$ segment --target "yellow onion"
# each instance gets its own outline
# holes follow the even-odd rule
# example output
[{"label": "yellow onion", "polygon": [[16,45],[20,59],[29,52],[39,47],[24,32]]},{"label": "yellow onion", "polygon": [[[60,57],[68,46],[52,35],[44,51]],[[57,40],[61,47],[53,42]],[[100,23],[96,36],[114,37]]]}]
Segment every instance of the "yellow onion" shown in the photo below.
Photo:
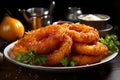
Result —
[{"label": "yellow onion", "polygon": [[25,31],[24,26],[18,19],[8,16],[5,16],[3,19],[3,20],[0,25],[0,37],[4,40],[10,42],[17,40],[19,38],[23,37]]}]

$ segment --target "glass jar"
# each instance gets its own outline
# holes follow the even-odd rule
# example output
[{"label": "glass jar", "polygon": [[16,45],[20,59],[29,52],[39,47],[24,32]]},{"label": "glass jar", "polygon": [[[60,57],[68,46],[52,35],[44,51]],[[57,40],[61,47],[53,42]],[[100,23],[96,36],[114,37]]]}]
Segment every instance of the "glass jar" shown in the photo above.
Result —
[{"label": "glass jar", "polygon": [[[29,15],[30,19],[32,22],[34,29],[40,28],[38,27],[42,26],[43,27],[50,24],[50,17],[49,10],[45,8],[29,8],[28,10],[27,8],[27,12],[31,15],[30,16]],[[36,27],[37,28],[35,28],[35,27]]]},{"label": "glass jar", "polygon": [[69,21],[76,22],[80,21],[78,19],[78,15],[79,17],[82,13],[81,8],[77,7],[68,7],[68,8],[66,15],[66,19]]}]

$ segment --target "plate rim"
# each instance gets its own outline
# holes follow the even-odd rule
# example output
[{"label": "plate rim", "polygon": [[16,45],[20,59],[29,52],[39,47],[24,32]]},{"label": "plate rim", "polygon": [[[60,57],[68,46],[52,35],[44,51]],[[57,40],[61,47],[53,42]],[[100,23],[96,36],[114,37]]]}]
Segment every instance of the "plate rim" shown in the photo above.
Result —
[{"label": "plate rim", "polygon": [[[9,61],[13,63],[22,66],[23,67],[31,68],[31,69],[44,70],[44,71],[53,71],[53,70],[57,70],[58,71],[58,70],[63,70],[66,71],[67,70],[68,71],[68,70],[71,70],[71,71],[77,69],[78,70],[78,69],[83,69],[83,68],[93,67],[93,66],[96,66],[107,62],[110,61],[115,58],[118,54],[119,51],[116,52],[111,54],[112,54],[107,57],[103,59],[99,62],[93,64],[89,64],[89,65],[83,65],[83,66],[74,66],[74,67],[45,67],[45,66],[36,66],[36,65],[30,65],[30,64],[21,63],[21,62],[19,62],[11,58],[9,55],[9,51],[10,51],[10,49],[12,49],[14,45],[17,41],[11,43],[8,46],[5,47],[3,51],[3,54],[4,54],[5,58],[7,58]],[[73,69],[71,70],[71,69]]]}]

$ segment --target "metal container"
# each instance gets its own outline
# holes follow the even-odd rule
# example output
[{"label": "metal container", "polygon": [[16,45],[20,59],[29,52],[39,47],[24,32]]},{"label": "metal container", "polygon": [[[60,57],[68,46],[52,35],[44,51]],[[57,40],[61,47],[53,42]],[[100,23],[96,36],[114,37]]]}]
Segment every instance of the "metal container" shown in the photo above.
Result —
[{"label": "metal container", "polygon": [[31,25],[32,29],[36,29],[40,27],[43,27],[50,24],[51,21],[50,20],[51,18],[49,17],[51,17],[49,13],[49,9],[45,8],[41,8],[43,7],[39,8],[33,7],[34,8],[29,8],[25,10],[26,9],[19,9],[19,10],[23,15],[23,16],[30,25]]},{"label": "metal container", "polygon": [[77,22],[79,21],[78,16],[80,16],[82,13],[81,8],[77,7],[68,7],[67,13],[66,14],[66,18],[68,21]]},{"label": "metal container", "polygon": [[83,14],[78,17],[79,21],[81,24],[85,24],[95,28],[99,30],[103,30],[106,26],[107,22],[110,18],[110,16],[103,14]]}]

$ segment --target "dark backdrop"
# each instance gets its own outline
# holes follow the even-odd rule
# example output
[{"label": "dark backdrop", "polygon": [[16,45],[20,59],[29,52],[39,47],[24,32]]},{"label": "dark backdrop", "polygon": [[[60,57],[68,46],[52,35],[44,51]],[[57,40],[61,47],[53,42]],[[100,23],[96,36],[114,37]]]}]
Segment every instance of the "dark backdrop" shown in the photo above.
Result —
[{"label": "dark backdrop", "polygon": [[[118,30],[119,30],[120,22],[120,1],[118,0],[54,0],[56,3],[53,15],[53,21],[62,20],[60,19],[64,20],[65,18],[65,14],[67,10],[67,9],[69,6],[73,6],[80,7],[83,13],[101,13],[106,14],[111,16],[111,18],[109,22],[111,24],[114,26],[118,26],[117,29]],[[26,24],[24,19],[20,12],[18,12],[19,7],[20,8],[24,8],[26,9],[32,7],[44,7],[49,8],[50,4],[52,0],[2,0],[4,1],[0,2],[0,5],[2,5],[0,9],[0,20],[1,22],[3,18],[5,13],[5,9],[3,8],[5,8],[9,9],[12,14],[12,16],[19,19],[25,24]]]}]

